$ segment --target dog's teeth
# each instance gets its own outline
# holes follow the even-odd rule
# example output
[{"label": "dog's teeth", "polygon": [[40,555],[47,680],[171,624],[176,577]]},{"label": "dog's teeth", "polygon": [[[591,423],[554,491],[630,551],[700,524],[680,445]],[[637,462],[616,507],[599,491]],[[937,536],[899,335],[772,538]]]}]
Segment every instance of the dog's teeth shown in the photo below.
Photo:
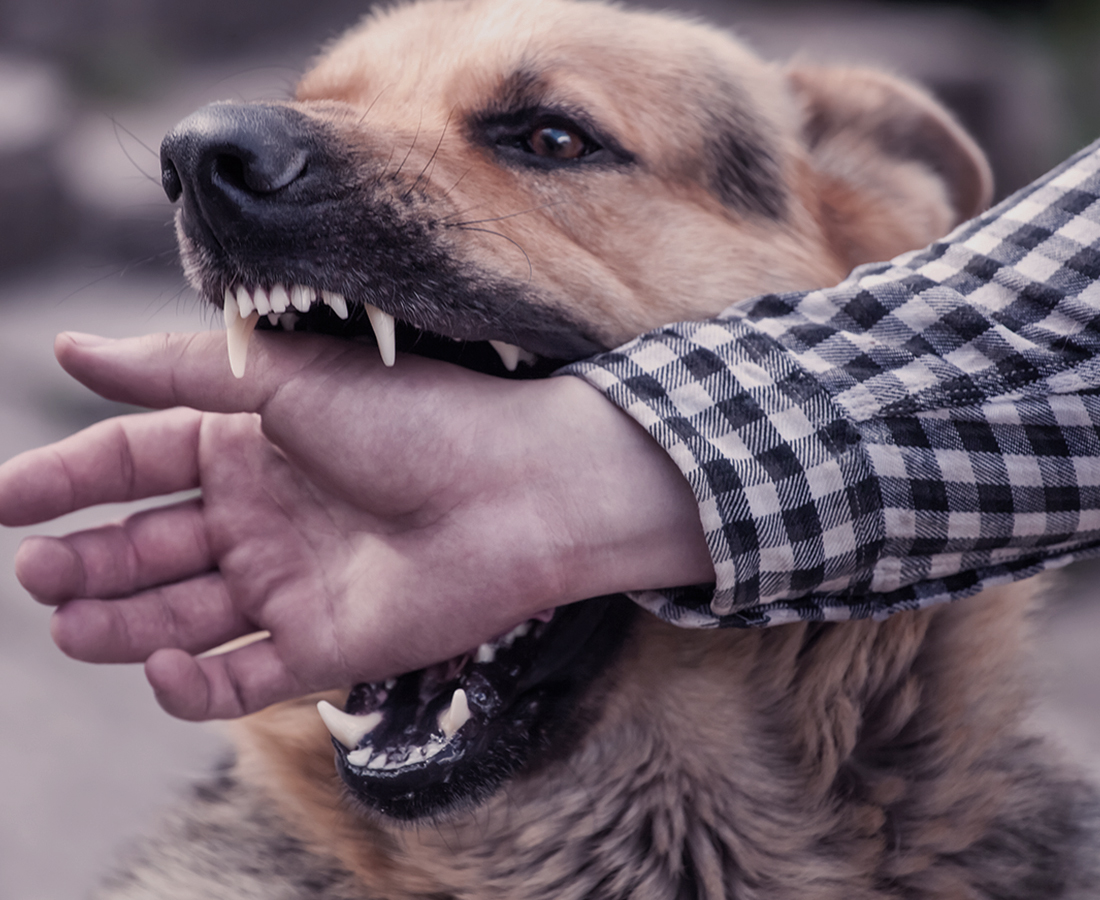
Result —
[{"label": "dog's teeth", "polygon": [[345,320],[348,318],[348,310],[346,300],[341,294],[325,290],[321,292],[324,301],[335,313],[340,319]]},{"label": "dog's teeth", "polygon": [[315,294],[312,288],[300,285],[295,285],[291,287],[290,296],[290,302],[296,310],[303,313],[308,312],[315,298]]},{"label": "dog's teeth", "polygon": [[286,312],[277,317],[280,325],[284,331],[293,332],[298,320],[298,315],[293,312]]},{"label": "dog's teeth", "polygon": [[337,708],[327,701],[323,700],[317,704],[318,711],[324,723],[334,738],[350,750],[354,749],[366,734],[370,733],[382,721],[383,715],[377,711],[361,716],[349,714]]},{"label": "dog's teeth", "polygon": [[238,287],[236,294],[236,300],[239,313],[242,318],[247,318],[254,310],[252,295],[243,285]]},{"label": "dog's teeth", "polygon": [[[368,768],[373,769],[377,769],[385,767],[388,758],[387,754],[383,752],[369,762]],[[358,765],[362,765],[362,763],[355,763]],[[349,759],[350,761],[350,754]]]},{"label": "dog's teeth", "polygon": [[478,646],[475,658],[476,663],[490,663],[495,660],[496,650],[490,643],[484,643]]},{"label": "dog's teeth", "polygon": [[272,311],[267,292],[261,287],[257,287],[254,292],[253,299],[253,303],[256,311],[263,315],[268,315]]},{"label": "dog's teeth", "polygon": [[373,329],[383,362],[388,367],[394,365],[395,357],[395,321],[393,316],[370,304],[364,304],[369,319]]},{"label": "dog's teeth", "polygon": [[489,340],[489,343],[501,358],[502,362],[508,371],[515,371],[520,361],[530,365],[537,361],[537,356],[515,345],[496,340]]},{"label": "dog's teeth", "polygon": [[265,314],[268,320],[270,325],[274,326],[278,325],[280,319],[279,315],[273,312]]},{"label": "dog's teeth", "polygon": [[285,287],[281,284],[275,284],[272,289],[269,298],[272,313],[280,314],[285,313],[290,304],[290,298]]},{"label": "dog's teeth", "polygon": [[471,716],[465,691],[460,688],[454,692],[450,706],[440,715],[438,725],[448,740],[469,720]]},{"label": "dog's teeth", "polygon": [[246,366],[248,344],[259,317],[258,313],[252,312],[243,318],[240,313],[239,301],[227,288],[224,297],[224,316],[227,338],[227,345],[230,367],[233,374],[238,379],[243,378]]},{"label": "dog's teeth", "polygon": [[519,359],[519,347],[499,341],[493,340],[489,340],[490,344],[500,357],[505,367],[509,371],[515,371],[518,365]]},{"label": "dog's teeth", "polygon": [[369,762],[374,751],[372,747],[369,746],[362,749],[348,753],[347,758],[348,762],[358,767],[366,766]]},{"label": "dog's teeth", "polygon": [[516,640],[527,635],[532,627],[530,619],[518,625],[500,639],[500,643],[510,647]]}]

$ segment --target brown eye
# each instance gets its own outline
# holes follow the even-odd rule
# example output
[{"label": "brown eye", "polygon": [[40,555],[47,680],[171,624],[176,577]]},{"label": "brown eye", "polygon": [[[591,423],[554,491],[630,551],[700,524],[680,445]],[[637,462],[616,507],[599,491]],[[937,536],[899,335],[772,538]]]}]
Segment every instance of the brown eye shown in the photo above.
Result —
[{"label": "brown eye", "polygon": [[574,132],[565,129],[552,126],[543,126],[534,130],[528,139],[532,151],[535,155],[552,159],[567,160],[576,159],[584,155],[587,150],[587,145],[583,138]]}]

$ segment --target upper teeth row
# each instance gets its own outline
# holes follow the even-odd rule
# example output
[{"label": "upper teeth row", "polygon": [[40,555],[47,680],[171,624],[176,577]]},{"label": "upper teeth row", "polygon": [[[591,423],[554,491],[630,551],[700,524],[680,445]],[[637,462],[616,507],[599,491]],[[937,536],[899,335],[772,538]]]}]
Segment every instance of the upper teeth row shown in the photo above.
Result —
[{"label": "upper teeth row", "polygon": [[[279,321],[292,328],[294,313],[307,313],[318,299],[330,308],[342,320],[348,319],[349,311],[347,299],[340,293],[323,289],[318,291],[309,286],[276,284],[268,291],[261,287],[250,290],[242,285],[233,290],[225,288],[223,308],[227,333],[227,343],[231,370],[237,378],[243,377],[246,365],[248,343],[256,323],[261,315],[266,315],[274,326]],[[392,315],[370,304],[364,303],[364,308],[373,329],[382,360],[386,366],[393,366],[395,359],[395,320]],[[536,361],[537,357],[520,347],[491,339],[491,344],[509,371],[514,371],[520,361],[530,364]]]},{"label": "upper teeth row", "polygon": [[[241,317],[247,317],[254,310],[261,315],[282,314],[292,307],[299,312],[306,313],[317,299],[318,294],[313,288],[301,285],[292,285],[289,290],[282,284],[275,284],[268,293],[263,287],[257,287],[251,292],[243,286],[239,286],[234,294]],[[348,306],[345,298],[339,293],[323,290],[319,293],[324,303],[332,308],[339,318],[347,320],[348,316]]]},{"label": "upper teeth row", "polygon": [[[250,290],[242,285],[233,290],[226,288],[224,295],[224,311],[230,367],[237,378],[243,377],[246,365],[248,341],[260,315],[267,315],[273,324],[292,309],[300,314],[308,311],[318,299],[333,310],[340,319],[345,320],[349,317],[348,302],[342,294],[326,290],[316,291],[310,287],[295,284],[289,288],[277,283],[268,291],[261,287]],[[386,366],[393,366],[395,359],[395,321],[393,316],[370,304],[363,304],[374,332],[382,360]]]}]

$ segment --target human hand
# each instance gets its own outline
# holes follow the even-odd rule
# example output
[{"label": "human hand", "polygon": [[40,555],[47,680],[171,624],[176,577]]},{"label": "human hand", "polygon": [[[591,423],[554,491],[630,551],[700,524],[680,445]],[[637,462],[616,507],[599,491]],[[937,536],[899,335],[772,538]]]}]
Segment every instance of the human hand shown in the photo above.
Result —
[{"label": "human hand", "polygon": [[[0,467],[0,522],[13,526],[42,521],[79,508],[202,487],[202,498],[135,514],[124,522],[59,538],[27,538],[16,557],[17,576],[34,597],[59,607],[52,622],[53,639],[70,656],[93,662],[145,662],[147,676],[166,711],[187,719],[235,717],[288,697],[404,672],[465,652],[548,607],[604,593],[708,580],[713,574],[691,490],[662,450],[633,422],[578,378],[513,382],[406,355],[390,370],[356,344],[314,336],[265,334],[253,339],[248,378],[235,380],[224,361],[224,337],[198,333],[116,341],[62,334],[55,349],[66,370],[106,397],[153,407],[188,407],[108,420],[54,445],[21,455]],[[259,629],[271,637],[216,657],[196,655]]]}]

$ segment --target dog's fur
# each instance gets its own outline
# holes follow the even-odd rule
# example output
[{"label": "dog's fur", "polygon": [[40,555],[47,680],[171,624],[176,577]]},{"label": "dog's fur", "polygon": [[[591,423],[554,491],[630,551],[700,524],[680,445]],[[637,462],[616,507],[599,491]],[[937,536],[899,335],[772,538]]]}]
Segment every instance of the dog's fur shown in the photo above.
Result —
[{"label": "dog's fur", "polygon": [[[331,742],[309,700],[277,707],[249,719],[240,730],[238,761],[204,786],[104,889],[108,897],[240,897],[474,900],[741,898],[1085,898],[1097,890],[1093,794],[1050,762],[1043,741],[1025,734],[1018,659],[1028,633],[1029,590],[1018,586],[880,622],[806,623],[754,631],[692,631],[640,616],[617,663],[595,682],[577,713],[593,722],[567,755],[516,776],[480,807],[413,828],[386,824],[347,801],[333,768]],[[578,351],[613,345],[666,321],[705,317],[758,293],[833,284],[855,265],[923,245],[979,211],[990,197],[989,173],[978,149],[943,110],[914,86],[871,71],[768,66],[724,34],[671,17],[560,1],[432,0],[374,16],[332,46],[301,81],[295,107],[339,136],[375,203],[384,198],[395,230],[419,221],[444,262],[399,316],[458,336],[495,337],[528,345],[527,334],[545,326],[550,350]],[[502,162],[475,139],[474,123],[519,104],[570,110],[614,151],[610,160],[572,171]],[[484,305],[438,309],[458,282],[462,297],[506,297],[508,316]],[[202,251],[183,240],[192,280],[204,282]],[[333,255],[331,268],[357,264]]]}]

